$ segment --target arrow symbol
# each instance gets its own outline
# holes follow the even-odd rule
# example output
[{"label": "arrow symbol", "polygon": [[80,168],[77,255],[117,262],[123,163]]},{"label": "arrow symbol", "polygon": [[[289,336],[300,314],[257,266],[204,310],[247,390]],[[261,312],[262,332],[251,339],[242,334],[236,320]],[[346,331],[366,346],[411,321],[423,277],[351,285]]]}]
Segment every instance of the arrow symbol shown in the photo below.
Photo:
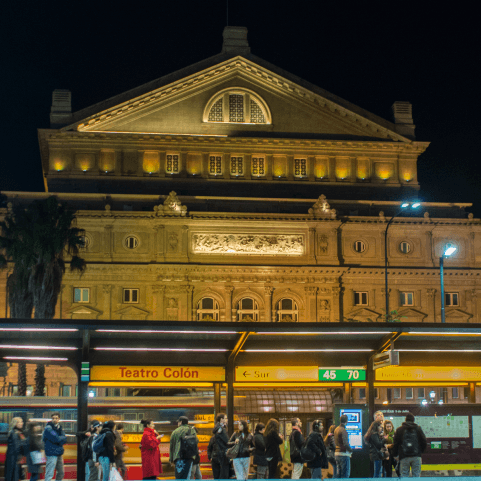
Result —
[{"label": "arrow symbol", "polygon": [[244,371],[243,374],[244,377],[250,376],[252,374],[247,371]]}]

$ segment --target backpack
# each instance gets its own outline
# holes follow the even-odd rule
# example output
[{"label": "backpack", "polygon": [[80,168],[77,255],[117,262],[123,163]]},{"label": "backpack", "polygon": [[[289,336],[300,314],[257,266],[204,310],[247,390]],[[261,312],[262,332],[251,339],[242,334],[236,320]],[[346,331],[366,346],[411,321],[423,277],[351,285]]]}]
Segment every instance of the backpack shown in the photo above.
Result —
[{"label": "backpack", "polygon": [[99,435],[93,440],[92,447],[93,452],[97,453],[97,454],[101,453],[104,449],[104,438],[105,440],[106,433],[104,433]]},{"label": "backpack", "polygon": [[300,452],[301,458],[303,462],[310,462],[314,460],[316,456],[316,454],[312,449],[308,447],[309,439],[310,441],[310,436],[308,436],[308,437],[301,448]]},{"label": "backpack", "polygon": [[90,437],[84,437],[86,438],[82,440],[80,444],[81,452],[81,457],[83,462],[88,462],[88,461],[92,456],[92,448],[91,444],[92,438]]},{"label": "backpack", "polygon": [[291,434],[289,439],[290,447],[290,459],[295,458],[300,456],[300,452],[298,447],[295,441],[294,430],[293,430]]},{"label": "backpack", "polygon": [[180,455],[181,459],[187,459],[192,458],[197,455],[198,451],[198,439],[195,433],[191,430],[186,434],[182,435],[180,438],[181,447],[180,448]]},{"label": "backpack", "polygon": [[419,456],[419,446],[418,435],[417,431],[414,427],[413,429],[406,429],[404,433],[402,444],[403,454],[406,457],[415,456]]}]

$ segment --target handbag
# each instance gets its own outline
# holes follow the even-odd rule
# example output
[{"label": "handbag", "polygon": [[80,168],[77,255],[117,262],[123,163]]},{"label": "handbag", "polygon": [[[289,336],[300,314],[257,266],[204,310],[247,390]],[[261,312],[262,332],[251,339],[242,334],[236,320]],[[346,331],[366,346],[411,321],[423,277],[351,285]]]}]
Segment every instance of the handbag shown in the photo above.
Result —
[{"label": "handbag", "polygon": [[232,460],[236,458],[239,454],[240,450],[240,443],[241,442],[237,443],[226,451],[226,455],[228,459]]},{"label": "handbag", "polygon": [[112,467],[109,474],[109,481],[123,481],[123,478],[115,467]]},{"label": "handbag", "polygon": [[30,456],[32,463],[32,464],[37,465],[46,463],[46,458],[42,451],[36,450],[38,451],[32,451],[30,452]]}]

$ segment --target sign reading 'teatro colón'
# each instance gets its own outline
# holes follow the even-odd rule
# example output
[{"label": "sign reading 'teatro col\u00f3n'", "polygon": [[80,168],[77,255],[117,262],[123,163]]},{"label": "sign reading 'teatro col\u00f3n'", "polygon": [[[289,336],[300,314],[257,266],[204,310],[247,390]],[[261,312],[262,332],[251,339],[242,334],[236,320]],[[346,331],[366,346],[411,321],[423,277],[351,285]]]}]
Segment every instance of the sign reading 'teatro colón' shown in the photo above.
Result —
[{"label": "sign reading 'teatro col\u00f3n'", "polygon": [[190,381],[225,381],[225,370],[223,367],[201,366],[132,366],[124,365],[122,366],[92,366],[90,373],[90,380],[93,381]]}]

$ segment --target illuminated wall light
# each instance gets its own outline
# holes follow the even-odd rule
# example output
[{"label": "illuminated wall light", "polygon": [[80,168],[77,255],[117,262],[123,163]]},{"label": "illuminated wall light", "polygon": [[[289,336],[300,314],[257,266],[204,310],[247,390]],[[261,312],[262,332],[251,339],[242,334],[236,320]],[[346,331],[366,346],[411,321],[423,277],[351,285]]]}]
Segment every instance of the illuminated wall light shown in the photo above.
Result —
[{"label": "illuminated wall light", "polygon": [[65,168],[65,162],[63,161],[58,160],[54,162],[54,169],[58,172],[63,171]]},{"label": "illuminated wall light", "polygon": [[104,171],[105,171],[105,173],[111,172],[115,170],[115,151],[111,150],[102,150],[100,154],[100,169]]},{"label": "illuminated wall light", "polygon": [[315,159],[314,172],[316,177],[322,179],[328,176],[328,169],[329,161],[328,157],[319,157]]},{"label": "illuminated wall light", "polygon": [[375,166],[375,172],[377,177],[385,181],[389,179],[393,176],[394,171],[394,167],[393,164],[381,163],[376,163]]},{"label": "illuminated wall light", "polygon": [[160,168],[160,152],[144,152],[143,159],[143,168],[144,172],[146,172],[150,174],[158,172]]}]

